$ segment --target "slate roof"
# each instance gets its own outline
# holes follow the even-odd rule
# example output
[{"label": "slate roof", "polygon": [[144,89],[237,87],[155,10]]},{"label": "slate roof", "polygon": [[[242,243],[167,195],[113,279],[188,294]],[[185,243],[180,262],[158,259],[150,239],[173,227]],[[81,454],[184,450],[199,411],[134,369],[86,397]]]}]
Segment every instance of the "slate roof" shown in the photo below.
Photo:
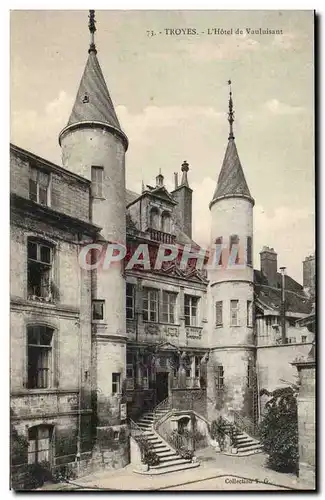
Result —
[{"label": "slate roof", "polygon": [[119,132],[127,144],[127,139],[121,128],[100,66],[95,52],[91,51],[89,54],[79,87],[74,105],[68,122],[67,127],[84,122],[95,122],[105,124]]},{"label": "slate roof", "polygon": [[[268,281],[261,271],[257,270],[254,270],[254,282],[255,296],[265,308],[280,312],[281,304],[281,274],[277,272],[277,281],[275,286],[269,286]],[[286,310],[294,313],[309,314],[312,310],[312,302],[305,293],[302,286],[289,276],[285,275],[285,292]]]},{"label": "slate roof", "polygon": [[212,202],[221,197],[235,195],[240,195],[248,197],[252,199],[243,171],[234,138],[229,139],[225,155],[215,191],[213,197]]}]

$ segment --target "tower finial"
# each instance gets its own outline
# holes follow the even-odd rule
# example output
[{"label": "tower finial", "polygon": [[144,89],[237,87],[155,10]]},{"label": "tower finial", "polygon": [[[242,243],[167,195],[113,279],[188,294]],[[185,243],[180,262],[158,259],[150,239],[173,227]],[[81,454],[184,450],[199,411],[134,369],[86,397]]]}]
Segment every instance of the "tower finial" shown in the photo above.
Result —
[{"label": "tower finial", "polygon": [[96,32],[96,28],[95,23],[96,25],[95,16],[95,10],[89,10],[89,23],[88,25],[90,33],[90,46],[88,52],[89,53],[93,52],[96,54],[97,52],[94,40],[94,33]]},{"label": "tower finial", "polygon": [[229,135],[228,139],[234,139],[233,128],[234,117],[233,104],[232,95],[231,80],[228,80],[228,84],[230,88],[229,95],[229,104],[228,119],[230,127]]}]

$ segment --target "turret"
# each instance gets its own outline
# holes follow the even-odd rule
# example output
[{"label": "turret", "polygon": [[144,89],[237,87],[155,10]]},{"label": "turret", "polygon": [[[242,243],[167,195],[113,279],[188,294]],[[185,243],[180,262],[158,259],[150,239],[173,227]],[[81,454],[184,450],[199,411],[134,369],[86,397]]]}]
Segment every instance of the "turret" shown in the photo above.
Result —
[{"label": "turret", "polygon": [[[74,105],[67,125],[60,133],[59,140],[62,150],[62,160],[65,168],[91,181],[91,221],[102,229],[97,241],[105,248],[106,244],[112,242],[125,243],[126,237],[125,180],[125,155],[128,145],[128,140],[121,128],[97,58],[97,52],[94,40],[94,34],[96,30],[94,11],[90,11],[89,21],[90,43],[86,65],[81,80]],[[111,446],[105,432],[110,426],[120,424],[120,410],[122,382],[125,376],[126,356],[126,340],[125,283],[123,275],[122,263],[105,270],[100,269],[91,271],[92,310],[90,311],[92,328],[90,333],[92,341],[93,362],[92,369],[94,412],[97,419],[97,444],[100,450]]]},{"label": "turret", "polygon": [[227,393],[224,391],[225,413],[231,407],[248,415],[249,402],[251,398],[250,390],[247,385],[252,383],[254,361],[253,328],[253,264],[252,260],[253,242],[253,211],[254,201],[249,190],[238,154],[233,130],[234,116],[232,93],[230,86],[228,119],[230,128],[227,147],[215,191],[209,206],[211,213],[211,245],[215,250],[214,261],[210,267],[208,274],[210,283],[209,292],[209,300],[210,346],[213,350],[212,363],[222,366]]}]

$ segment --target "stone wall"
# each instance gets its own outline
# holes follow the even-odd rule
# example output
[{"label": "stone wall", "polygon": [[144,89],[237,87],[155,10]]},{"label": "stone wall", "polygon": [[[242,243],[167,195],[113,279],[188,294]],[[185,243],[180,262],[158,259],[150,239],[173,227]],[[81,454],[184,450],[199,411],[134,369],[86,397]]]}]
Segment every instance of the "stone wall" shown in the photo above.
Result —
[{"label": "stone wall", "polygon": [[[277,388],[287,386],[291,384],[297,384],[298,380],[297,371],[295,367],[290,364],[298,357],[303,357],[307,355],[311,347],[311,343],[306,344],[288,344],[266,347],[259,347],[257,350],[257,367],[256,365],[259,390],[266,389],[272,391]],[[260,414],[263,415],[265,403],[266,403],[269,397],[263,395],[260,399]]]},{"label": "stone wall", "polygon": [[303,485],[315,488],[316,445],[316,415],[315,398],[316,368],[315,361],[309,360],[294,363],[298,371],[300,383],[299,392],[297,400],[298,412],[299,455],[299,480]]}]

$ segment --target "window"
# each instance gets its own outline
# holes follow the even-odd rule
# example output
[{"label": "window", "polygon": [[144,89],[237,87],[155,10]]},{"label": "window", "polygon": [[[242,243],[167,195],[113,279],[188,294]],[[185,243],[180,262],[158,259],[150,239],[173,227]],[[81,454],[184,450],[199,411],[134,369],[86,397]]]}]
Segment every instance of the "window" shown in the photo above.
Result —
[{"label": "window", "polygon": [[231,265],[240,263],[239,262],[239,239],[238,235],[232,235],[230,236],[229,249],[229,257],[230,263]]},{"label": "window", "polygon": [[112,393],[115,394],[119,394],[120,392],[120,373],[112,373]]},{"label": "window", "polygon": [[135,307],[135,286],[129,283],[126,283],[126,318],[129,319],[134,319]]},{"label": "window", "polygon": [[238,319],[239,313],[239,301],[237,300],[231,300],[230,303],[230,325],[233,326],[239,326],[239,317]]},{"label": "window", "polygon": [[249,388],[253,387],[253,367],[252,360],[249,359],[248,361],[247,370],[247,387]]},{"label": "window", "polygon": [[119,438],[119,431],[114,431],[113,434],[113,438],[114,440],[118,440]]},{"label": "window", "polygon": [[95,320],[103,320],[104,318],[104,307],[105,301],[103,300],[93,300],[92,303],[92,319]]},{"label": "window", "polygon": [[50,452],[51,445],[52,427],[42,425],[31,427],[28,431],[28,464],[40,463],[44,461],[49,462],[51,461]]},{"label": "window", "polygon": [[218,237],[215,242],[216,246],[216,258],[215,265],[217,266],[222,265],[222,250],[223,250],[222,246],[223,242],[223,238],[222,237]]},{"label": "window", "polygon": [[134,388],[134,364],[135,366],[134,359],[134,353],[128,351],[127,356],[126,375],[126,386],[127,390],[133,390]]},{"label": "window", "polygon": [[247,301],[247,326],[252,327],[253,325],[253,305],[252,301]]},{"label": "window", "polygon": [[33,201],[43,205],[50,206],[50,192],[49,188],[50,182],[50,175],[43,171],[36,168],[31,168],[31,173],[29,181],[29,198]]},{"label": "window", "polygon": [[177,295],[178,294],[169,292],[163,291],[162,298],[162,322],[167,323],[173,324],[177,321],[175,321],[176,313],[175,315],[176,309],[176,301]]},{"label": "window", "polygon": [[217,301],[216,304],[216,326],[222,326],[223,324],[223,319],[222,315],[223,311],[223,302],[221,301]]},{"label": "window", "polygon": [[154,207],[154,208],[151,209],[150,214],[150,228],[159,230],[159,213],[158,209]]},{"label": "window", "polygon": [[247,250],[246,248],[247,256],[246,254],[247,260],[247,264],[248,266],[252,266],[252,238],[253,237],[249,236],[247,238]]},{"label": "window", "polygon": [[51,282],[52,270],[53,250],[49,245],[30,240],[28,242],[28,295],[40,298],[51,299]]},{"label": "window", "polygon": [[143,291],[143,321],[158,322],[158,290],[154,289],[144,288]]},{"label": "window", "polygon": [[28,328],[27,332],[28,340],[28,388],[46,388],[50,387],[51,366],[53,329],[43,326],[34,326]]},{"label": "window", "polygon": [[301,341],[302,343],[306,343],[307,341],[307,336],[301,336]]},{"label": "window", "polygon": [[200,378],[200,361],[201,361],[200,357],[196,356],[195,357],[195,378],[198,379]]},{"label": "window", "polygon": [[161,221],[162,231],[166,233],[170,233],[171,231],[171,218],[169,213],[167,212],[163,212]]},{"label": "window", "polygon": [[185,295],[184,300],[185,325],[188,326],[197,326],[198,318],[198,306],[199,298],[193,296]]},{"label": "window", "polygon": [[296,343],[296,337],[290,337],[289,336],[287,344],[288,343]]},{"label": "window", "polygon": [[223,390],[224,388],[224,370],[222,365],[218,365],[220,366],[217,366],[216,375],[216,388],[219,390]]},{"label": "window", "polygon": [[92,186],[91,184],[92,196],[95,198],[102,198],[103,196],[103,167],[96,166],[92,166],[91,171],[91,176]]},{"label": "window", "polygon": [[147,366],[143,366],[142,369],[142,388],[146,390],[149,389],[149,370]]}]

